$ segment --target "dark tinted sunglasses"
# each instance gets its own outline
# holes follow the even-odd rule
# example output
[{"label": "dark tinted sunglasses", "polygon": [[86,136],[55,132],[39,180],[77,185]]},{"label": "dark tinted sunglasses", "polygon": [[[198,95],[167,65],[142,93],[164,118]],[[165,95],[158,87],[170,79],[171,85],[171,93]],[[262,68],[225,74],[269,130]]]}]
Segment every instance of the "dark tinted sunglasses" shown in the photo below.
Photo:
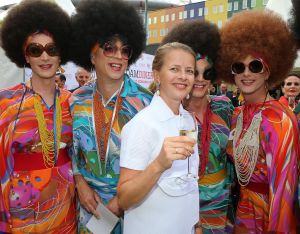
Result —
[{"label": "dark tinted sunglasses", "polygon": [[52,57],[55,56],[59,56],[59,50],[54,43],[49,43],[44,46],[38,43],[30,43],[26,48],[26,55],[33,57],[39,57],[43,54],[44,50],[48,55]]},{"label": "dark tinted sunglasses", "polygon": [[116,46],[116,45],[111,42],[107,42],[101,47],[103,50],[103,54],[108,57],[114,57],[118,50],[120,50],[121,54],[121,57],[126,60],[129,60],[131,57],[133,52],[131,47],[127,45],[123,46],[120,48]]},{"label": "dark tinted sunglasses", "polygon": [[[209,69],[204,70],[203,74],[203,78],[206,80],[210,80],[210,81],[214,80],[216,76],[216,72],[214,68],[207,68]],[[199,75],[199,71],[196,71],[195,76],[196,77]]]},{"label": "dark tinted sunglasses", "polygon": [[232,74],[241,74],[245,71],[246,67],[253,73],[263,73],[264,71],[264,65],[262,61],[258,60],[254,60],[250,62],[249,65],[245,65],[245,64],[241,62],[237,62],[232,64],[231,67]]}]

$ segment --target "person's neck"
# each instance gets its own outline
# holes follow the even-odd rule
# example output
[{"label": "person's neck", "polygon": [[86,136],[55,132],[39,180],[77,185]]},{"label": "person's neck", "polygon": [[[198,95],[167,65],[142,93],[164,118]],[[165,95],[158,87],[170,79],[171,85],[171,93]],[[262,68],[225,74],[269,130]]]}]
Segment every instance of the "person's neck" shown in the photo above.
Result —
[{"label": "person's neck", "polygon": [[48,106],[52,106],[54,103],[54,98],[56,87],[55,81],[55,77],[47,79],[43,79],[33,76],[32,75],[31,81],[31,85],[34,92],[39,94],[41,96]]},{"label": "person's neck", "polygon": [[171,100],[165,96],[165,95],[161,93],[160,96],[164,101],[167,105],[172,111],[175,115],[179,115],[179,109],[181,102],[177,100]]},{"label": "person's neck", "polygon": [[103,79],[102,77],[98,77],[96,83],[97,87],[96,87],[102,96],[102,97],[104,100],[104,102],[107,102],[117,90],[119,90],[123,82],[123,78],[115,80],[116,79]]},{"label": "person's neck", "polygon": [[203,122],[204,114],[206,113],[208,102],[208,100],[206,96],[202,96],[204,97],[198,98],[192,97],[189,101],[187,107],[188,110],[194,112],[197,118],[202,122]]},{"label": "person's neck", "polygon": [[264,91],[257,92],[250,94],[243,94],[245,100],[245,104],[253,104],[263,102],[267,100],[268,91],[266,90],[262,90]]}]

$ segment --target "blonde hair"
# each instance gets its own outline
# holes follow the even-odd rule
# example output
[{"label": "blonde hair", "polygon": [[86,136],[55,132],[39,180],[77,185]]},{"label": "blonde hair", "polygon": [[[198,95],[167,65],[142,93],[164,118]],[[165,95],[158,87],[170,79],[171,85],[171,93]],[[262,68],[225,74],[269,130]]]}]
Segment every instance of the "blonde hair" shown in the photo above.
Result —
[{"label": "blonde hair", "polygon": [[188,46],[184,44],[177,42],[170,42],[172,43],[167,43],[159,47],[156,52],[152,65],[152,70],[160,71],[164,63],[164,59],[167,53],[173,50],[182,50],[192,55],[195,59],[195,67],[196,65],[196,55],[194,51]]}]

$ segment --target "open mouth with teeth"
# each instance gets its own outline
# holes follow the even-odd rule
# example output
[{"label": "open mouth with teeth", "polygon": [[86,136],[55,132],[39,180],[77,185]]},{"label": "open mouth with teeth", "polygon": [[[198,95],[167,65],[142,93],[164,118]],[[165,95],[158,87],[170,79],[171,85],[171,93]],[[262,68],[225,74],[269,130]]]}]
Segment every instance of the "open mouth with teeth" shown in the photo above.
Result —
[{"label": "open mouth with teeth", "polygon": [[116,71],[120,71],[122,67],[122,65],[117,63],[111,63],[109,64],[112,69],[112,70]]}]

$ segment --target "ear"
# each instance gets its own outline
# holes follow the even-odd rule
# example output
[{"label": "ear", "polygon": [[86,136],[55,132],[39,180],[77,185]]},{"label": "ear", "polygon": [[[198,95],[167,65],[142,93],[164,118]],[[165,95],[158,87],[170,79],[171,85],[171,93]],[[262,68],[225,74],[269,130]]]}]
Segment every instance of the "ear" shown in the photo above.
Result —
[{"label": "ear", "polygon": [[26,64],[27,62],[29,65],[29,58],[26,54],[25,57]]},{"label": "ear", "polygon": [[155,83],[160,83],[159,71],[155,70],[153,70],[153,78]]}]

